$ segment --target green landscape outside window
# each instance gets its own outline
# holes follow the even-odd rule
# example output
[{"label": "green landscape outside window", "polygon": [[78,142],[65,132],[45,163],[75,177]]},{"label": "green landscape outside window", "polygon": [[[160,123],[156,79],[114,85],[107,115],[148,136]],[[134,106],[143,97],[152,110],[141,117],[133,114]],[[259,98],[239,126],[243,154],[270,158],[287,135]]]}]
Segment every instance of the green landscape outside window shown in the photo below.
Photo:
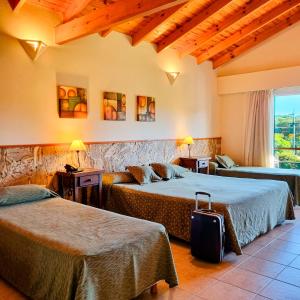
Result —
[{"label": "green landscape outside window", "polygon": [[275,166],[277,167],[289,169],[300,169],[300,94],[298,95],[275,96],[275,101],[274,105],[275,111],[274,142],[274,146]]}]

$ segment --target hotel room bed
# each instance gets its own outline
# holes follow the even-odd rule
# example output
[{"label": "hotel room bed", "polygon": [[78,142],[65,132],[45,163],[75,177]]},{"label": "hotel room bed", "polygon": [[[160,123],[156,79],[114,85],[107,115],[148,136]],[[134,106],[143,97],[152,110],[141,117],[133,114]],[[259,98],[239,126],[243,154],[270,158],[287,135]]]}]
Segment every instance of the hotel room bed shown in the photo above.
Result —
[{"label": "hotel room bed", "polygon": [[[258,236],[267,232],[288,219],[294,219],[294,213],[292,201],[289,194],[289,188],[286,182],[269,180],[242,179],[208,175],[186,172],[185,178],[162,181],[144,185],[133,183],[124,183],[112,184],[108,181],[104,183],[107,195],[106,204],[107,209],[115,212],[161,223],[165,226],[169,234],[178,238],[189,241],[190,237],[191,213],[195,206],[195,191],[205,191],[212,194],[213,208],[224,215],[225,221],[227,247],[238,254],[242,253],[241,247],[252,241]],[[203,207],[207,207],[207,201],[203,200],[199,203]]]},{"label": "hotel room bed", "polygon": [[177,278],[169,242],[165,229],[162,225],[127,217],[79,204],[59,198],[52,198],[28,203],[0,207],[0,276],[6,280],[27,296],[33,299],[115,299],[130,299],[138,295],[158,281],[165,279],[171,287],[177,284]]},{"label": "hotel room bed", "polygon": [[263,179],[281,180],[287,182],[294,197],[294,204],[300,205],[300,170],[290,169],[273,168],[255,167],[232,167],[228,169],[224,168],[216,168],[216,175],[232,177],[246,178]]}]

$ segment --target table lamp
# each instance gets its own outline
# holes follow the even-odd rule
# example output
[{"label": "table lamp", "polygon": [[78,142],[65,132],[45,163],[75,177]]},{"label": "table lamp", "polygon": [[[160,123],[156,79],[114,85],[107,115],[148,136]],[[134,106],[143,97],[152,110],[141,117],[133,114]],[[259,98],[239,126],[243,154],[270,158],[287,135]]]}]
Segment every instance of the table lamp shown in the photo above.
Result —
[{"label": "table lamp", "polygon": [[183,141],[183,144],[187,144],[188,145],[189,157],[190,159],[191,157],[190,152],[191,148],[191,145],[195,143],[194,142],[192,136],[186,136]]},{"label": "table lamp", "polygon": [[86,148],[83,142],[81,141],[83,140],[73,140],[70,147],[70,151],[75,151],[77,152],[78,166],[78,171],[80,171],[81,170],[80,165],[79,151],[86,151]]}]

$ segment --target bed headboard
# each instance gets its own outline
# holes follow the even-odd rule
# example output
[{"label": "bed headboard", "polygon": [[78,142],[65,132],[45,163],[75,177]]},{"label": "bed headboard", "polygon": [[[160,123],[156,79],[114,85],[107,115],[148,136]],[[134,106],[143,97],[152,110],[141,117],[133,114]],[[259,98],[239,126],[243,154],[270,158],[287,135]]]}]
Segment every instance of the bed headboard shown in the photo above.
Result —
[{"label": "bed headboard", "polygon": [[[76,152],[70,152],[68,143],[58,145],[33,145],[11,146],[0,146],[0,186],[16,184],[32,183],[49,185],[56,171],[63,170],[63,166],[67,163],[75,165],[77,164]],[[186,145],[181,145],[177,140],[167,140],[127,141],[87,143],[87,152],[80,152],[80,159],[82,167],[89,167],[102,169],[108,172],[124,170],[126,165],[138,165],[147,164],[153,162],[174,162],[179,157],[188,155],[188,151]],[[213,158],[215,154],[221,153],[221,138],[194,138],[195,143],[192,147],[191,152],[192,156],[203,155],[209,155]]]}]

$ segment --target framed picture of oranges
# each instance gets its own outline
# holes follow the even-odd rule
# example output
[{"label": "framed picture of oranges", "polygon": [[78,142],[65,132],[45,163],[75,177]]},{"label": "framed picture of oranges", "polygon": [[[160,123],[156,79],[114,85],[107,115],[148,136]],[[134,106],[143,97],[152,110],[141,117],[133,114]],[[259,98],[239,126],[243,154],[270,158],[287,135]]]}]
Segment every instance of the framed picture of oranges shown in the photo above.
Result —
[{"label": "framed picture of oranges", "polygon": [[142,96],[137,96],[137,121],[148,122],[154,122],[155,120],[155,99],[154,97]]},{"label": "framed picture of oranges", "polygon": [[110,92],[104,92],[103,94],[104,114],[104,120],[119,121],[125,121],[126,119],[126,95],[122,93]]},{"label": "framed picture of oranges", "polygon": [[87,93],[86,89],[82,88],[66,86],[57,86],[57,94],[58,102],[59,118],[87,118],[87,112],[88,114],[87,105]]}]

